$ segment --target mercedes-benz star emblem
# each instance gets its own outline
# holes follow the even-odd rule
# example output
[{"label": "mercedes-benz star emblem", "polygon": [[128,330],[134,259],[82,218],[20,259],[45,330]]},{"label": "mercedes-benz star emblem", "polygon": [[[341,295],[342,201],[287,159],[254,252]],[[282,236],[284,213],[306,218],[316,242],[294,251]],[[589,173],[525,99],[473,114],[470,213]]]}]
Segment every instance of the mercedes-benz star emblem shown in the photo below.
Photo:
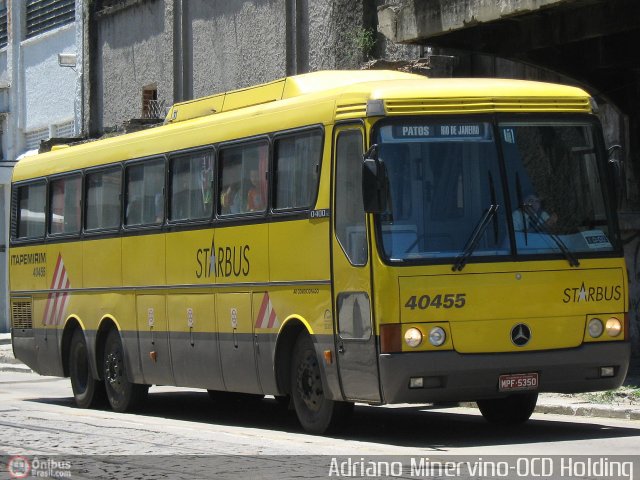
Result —
[{"label": "mercedes-benz star emblem", "polygon": [[513,344],[517,346],[521,347],[525,345],[530,341],[531,337],[531,330],[527,325],[523,324],[517,324],[512,328],[511,333],[511,339]]}]

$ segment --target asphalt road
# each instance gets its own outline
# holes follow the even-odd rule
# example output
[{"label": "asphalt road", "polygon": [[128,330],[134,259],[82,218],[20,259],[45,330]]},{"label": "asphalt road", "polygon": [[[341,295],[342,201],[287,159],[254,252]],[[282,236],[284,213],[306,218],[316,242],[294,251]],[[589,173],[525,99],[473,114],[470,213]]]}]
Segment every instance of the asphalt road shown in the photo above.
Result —
[{"label": "asphalt road", "polygon": [[[124,468],[128,478],[179,478],[185,471],[177,467],[181,455],[232,455],[250,463],[250,467],[235,464],[225,467],[231,478],[289,478],[280,471],[284,463],[281,456],[300,456],[295,464],[301,471],[298,478],[311,478],[311,464],[326,472],[333,455],[361,457],[399,455],[427,458],[451,455],[481,456],[502,455],[590,455],[605,456],[626,455],[637,459],[640,453],[640,421],[535,414],[527,424],[516,428],[498,429],[490,425],[472,408],[433,408],[422,406],[377,407],[358,405],[348,426],[338,435],[320,437],[303,434],[293,414],[268,397],[260,401],[249,401],[231,408],[217,408],[204,391],[153,386],[145,410],[136,414],[119,414],[106,410],[84,410],[75,408],[68,379],[43,377],[33,374],[2,372],[0,376],[0,453],[6,461],[17,454],[29,458],[72,458],[84,465],[91,460],[79,460],[77,455],[110,455],[120,459],[111,464],[102,457],[99,462]],[[173,470],[164,470],[157,476],[149,476],[149,468],[168,460],[154,455],[170,456]],[[104,477],[85,465],[73,478]],[[238,476],[261,464],[261,475]],[[138,477],[132,474],[140,463],[145,474]],[[119,474],[105,474],[104,478],[118,478]],[[218,471],[217,478],[227,478]],[[205,472],[213,467],[204,465]],[[287,459],[288,469],[293,468]]]}]

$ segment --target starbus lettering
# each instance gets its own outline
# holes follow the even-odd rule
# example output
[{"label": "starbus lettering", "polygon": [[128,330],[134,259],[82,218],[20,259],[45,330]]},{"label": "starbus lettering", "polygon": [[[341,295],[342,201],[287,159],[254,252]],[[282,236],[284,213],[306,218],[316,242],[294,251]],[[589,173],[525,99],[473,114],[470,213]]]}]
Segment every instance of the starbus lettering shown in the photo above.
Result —
[{"label": "starbus lettering", "polygon": [[583,281],[580,287],[566,288],[564,291],[563,303],[597,302],[602,301],[619,301],[622,297],[622,287],[619,285],[603,286],[587,287]]},{"label": "starbus lettering", "polygon": [[220,246],[216,247],[213,242],[209,248],[201,248],[196,251],[196,269],[195,273],[197,278],[208,278],[233,277],[248,276],[250,272],[250,268],[249,253],[250,249],[249,245],[231,246]]}]

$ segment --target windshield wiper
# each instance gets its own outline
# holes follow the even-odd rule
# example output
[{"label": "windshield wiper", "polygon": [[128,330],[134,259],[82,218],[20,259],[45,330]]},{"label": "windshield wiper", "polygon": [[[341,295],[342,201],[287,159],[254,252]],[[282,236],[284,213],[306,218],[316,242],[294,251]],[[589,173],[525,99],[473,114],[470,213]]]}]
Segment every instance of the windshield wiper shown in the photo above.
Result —
[{"label": "windshield wiper", "polygon": [[531,206],[522,204],[521,210],[526,212],[529,217],[535,221],[530,222],[532,227],[538,232],[549,236],[564,255],[572,267],[580,267],[580,262],[571,252],[564,242],[560,239],[558,235],[551,232],[544,223],[538,220],[538,216]]},{"label": "windshield wiper", "polygon": [[499,205],[492,204],[486,211],[470,236],[466,243],[462,253],[457,257],[452,269],[454,271],[461,271],[467,263],[468,259],[474,252],[484,232],[491,221],[498,211]]}]

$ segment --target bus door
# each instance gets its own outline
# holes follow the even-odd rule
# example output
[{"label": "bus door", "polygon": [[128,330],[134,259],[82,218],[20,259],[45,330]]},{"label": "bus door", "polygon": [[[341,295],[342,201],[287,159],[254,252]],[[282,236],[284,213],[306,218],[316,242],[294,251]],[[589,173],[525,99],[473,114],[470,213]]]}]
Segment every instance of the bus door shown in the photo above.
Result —
[{"label": "bus door", "polygon": [[334,137],[335,144],[333,221],[334,231],[332,238],[332,270],[334,294],[333,299],[337,361],[343,393],[347,400],[380,401],[379,381],[375,333],[372,322],[371,302],[370,269],[366,222],[362,199],[361,185],[364,132],[360,125],[337,127]]}]

